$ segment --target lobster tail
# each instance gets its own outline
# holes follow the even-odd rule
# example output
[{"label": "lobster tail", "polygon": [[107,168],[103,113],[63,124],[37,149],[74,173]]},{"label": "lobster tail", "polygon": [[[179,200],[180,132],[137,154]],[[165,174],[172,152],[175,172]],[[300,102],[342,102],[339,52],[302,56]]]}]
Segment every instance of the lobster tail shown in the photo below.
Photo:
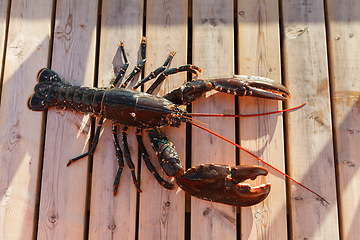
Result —
[{"label": "lobster tail", "polygon": [[[30,110],[37,111],[43,111],[48,108],[54,105],[56,101],[57,95],[56,88],[57,90],[62,86],[61,80],[57,73],[47,68],[42,68],[37,74],[37,78],[38,84],[35,86],[33,95],[29,97],[27,106]],[[52,85],[56,85],[58,87],[53,88]]]},{"label": "lobster tail", "polygon": [[43,111],[50,107],[54,106],[61,109],[67,109],[80,112],[94,116],[98,116],[101,110],[101,101],[105,92],[105,89],[96,89],[85,87],[76,86],[69,84],[63,83],[57,73],[47,68],[43,68],[38,72],[37,77],[38,84],[34,87],[34,94],[28,99],[28,109],[35,111]]}]

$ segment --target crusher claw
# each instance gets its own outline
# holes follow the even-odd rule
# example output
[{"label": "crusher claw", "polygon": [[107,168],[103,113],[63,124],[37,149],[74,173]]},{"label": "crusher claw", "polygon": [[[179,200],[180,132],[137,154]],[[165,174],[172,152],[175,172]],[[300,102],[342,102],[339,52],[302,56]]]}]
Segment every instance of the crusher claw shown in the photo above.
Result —
[{"label": "crusher claw", "polygon": [[177,184],[186,192],[193,196],[201,199],[225,204],[235,206],[249,206],[257,204],[264,200],[270,192],[270,184],[263,184],[256,187],[252,187],[247,183],[243,183],[244,180],[249,179],[254,179],[258,176],[263,175],[267,175],[268,171],[262,167],[254,165],[242,165],[234,167],[230,167],[225,165],[218,165],[210,164],[208,165],[203,165],[191,168],[182,176],[176,178]]}]

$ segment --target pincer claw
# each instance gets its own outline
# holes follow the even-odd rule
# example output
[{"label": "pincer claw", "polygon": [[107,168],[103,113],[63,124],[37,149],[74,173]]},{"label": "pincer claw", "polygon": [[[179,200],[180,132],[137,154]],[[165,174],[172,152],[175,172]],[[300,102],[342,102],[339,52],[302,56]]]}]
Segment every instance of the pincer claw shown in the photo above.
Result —
[{"label": "pincer claw", "polygon": [[206,79],[213,84],[215,89],[221,92],[225,92],[231,94],[243,96],[248,96],[264,98],[278,100],[285,100],[290,97],[290,93],[288,89],[283,85],[271,79],[257,76],[233,75],[231,76],[217,77]]},{"label": "pincer claw", "polygon": [[203,165],[189,169],[185,175],[176,178],[177,184],[186,192],[195,197],[205,200],[212,201],[234,206],[250,206],[261,202],[266,198],[270,191],[270,184],[263,184],[256,187],[251,187],[249,184],[241,182],[247,179],[254,179],[260,175],[267,175],[267,170],[261,166],[251,165],[237,166],[232,168],[228,166],[211,164],[209,165]]}]

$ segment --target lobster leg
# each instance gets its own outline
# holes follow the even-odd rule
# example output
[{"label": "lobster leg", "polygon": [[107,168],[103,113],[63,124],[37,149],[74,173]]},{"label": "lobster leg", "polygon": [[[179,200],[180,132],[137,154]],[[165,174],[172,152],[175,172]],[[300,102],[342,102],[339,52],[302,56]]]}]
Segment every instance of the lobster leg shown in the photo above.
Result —
[{"label": "lobster leg", "polygon": [[137,89],[140,86],[152,79],[157,77],[161,72],[165,71],[165,70],[168,66],[170,62],[170,61],[174,56],[176,52],[171,52],[168,56],[163,65],[159,67],[153,71],[150,72],[150,74],[136,84],[135,85],[133,88],[133,89]]},{"label": "lobster leg", "polygon": [[196,66],[192,65],[185,65],[183,66],[169,69],[161,73],[159,77],[156,80],[149,88],[146,92],[150,94],[152,94],[155,89],[165,80],[168,75],[174,74],[176,73],[185,71],[190,72],[196,75],[196,76],[198,75],[196,71],[196,70],[200,72],[201,72],[201,69]]},{"label": "lobster leg", "polygon": [[129,65],[129,63],[127,59],[124,46],[123,41],[121,41],[120,46],[120,50],[121,48],[122,55],[124,59],[124,64],[122,68],[120,70],[118,75],[111,86],[111,88],[114,88],[118,83],[125,73]]},{"label": "lobster leg", "polygon": [[124,154],[125,160],[129,168],[130,168],[133,180],[135,186],[139,192],[142,192],[139,186],[139,182],[136,178],[135,170],[135,166],[131,158],[131,153],[128,146],[127,138],[128,132],[127,134],[128,128],[127,126],[123,126],[122,133],[122,137]]},{"label": "lobster leg", "polygon": [[166,181],[160,176],[156,169],[153,165],[150,160],[150,156],[148,154],[143,142],[142,138],[142,134],[141,129],[137,128],[136,132],[136,136],[141,153],[147,167],[149,171],[153,174],[155,178],[159,183],[162,186],[167,189],[174,189],[174,185],[173,184]]},{"label": "lobster leg", "polygon": [[146,39],[144,36],[141,43],[141,59],[139,63],[135,66],[133,70],[126,78],[124,82],[124,83],[121,84],[121,87],[126,88],[129,82],[134,78],[136,74],[140,73],[144,66],[146,61]]},{"label": "lobster leg", "polygon": [[114,188],[114,196],[116,196],[120,180],[121,175],[124,167],[123,153],[121,150],[117,137],[117,126],[114,122],[112,125],[112,132],[113,140],[115,148],[115,154],[118,161],[119,168],[118,169],[114,182],[113,186]]},{"label": "lobster leg", "polygon": [[68,163],[67,162],[67,167],[71,165],[72,163],[85,157],[91,155],[94,153],[97,146],[100,135],[100,131],[103,124],[104,119],[102,118],[100,118],[96,131],[95,135],[91,144],[90,150],[87,152],[74,158],[70,159]]},{"label": "lobster leg", "polygon": [[201,72],[201,70],[199,67],[192,65],[185,65],[177,68],[165,69],[169,66],[170,61],[174,56],[176,52],[171,52],[168,56],[166,60],[163,65],[158,68],[154,71],[153,71],[146,77],[137,83],[132,89],[137,89],[137,88],[150,80],[159,76],[156,80],[149,88],[147,91],[147,93],[151,94],[165,79],[168,75],[174,74],[179,72],[188,71],[198,76],[197,71]]},{"label": "lobster leg", "polygon": [[[114,188],[114,197],[117,193],[121,175],[124,167],[123,154],[117,139],[117,126],[114,122],[112,125],[112,130],[113,140],[115,148],[116,156],[118,160],[119,167],[113,184]],[[138,191],[142,192],[139,185],[139,181],[136,179],[134,162],[132,162],[131,155],[128,145],[127,140],[127,127],[123,125],[122,135],[123,143],[125,154],[125,159],[128,166],[130,168],[134,184]],[[133,71],[129,74],[125,80],[121,85],[120,88],[126,88],[128,84],[135,76],[137,74],[142,70],[145,64],[146,60],[146,40],[144,36],[141,45],[141,54],[142,58],[140,62],[134,67]],[[126,55],[123,43],[121,41],[120,46],[124,59],[125,63],[111,87],[114,88],[120,80],[124,74],[129,64]]]}]

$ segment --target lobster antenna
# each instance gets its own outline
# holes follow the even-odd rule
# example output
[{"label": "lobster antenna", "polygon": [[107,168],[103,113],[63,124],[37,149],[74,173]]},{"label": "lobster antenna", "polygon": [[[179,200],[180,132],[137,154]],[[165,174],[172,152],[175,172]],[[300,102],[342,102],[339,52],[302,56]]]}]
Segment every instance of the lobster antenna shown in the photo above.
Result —
[{"label": "lobster antenna", "polygon": [[188,113],[189,116],[206,117],[248,117],[261,116],[268,115],[285,112],[298,109],[304,106],[307,103],[304,103],[300,105],[292,108],[275,111],[271,112],[254,114],[242,114],[238,115],[226,114],[215,114],[197,113]]},{"label": "lobster antenna", "polygon": [[312,190],[305,186],[288,175],[275,167],[271,165],[244,148],[232,141],[216,133],[211,130],[204,127],[194,122],[190,121],[191,124],[212,134],[220,138],[221,139],[226,141],[244,151],[257,159],[266,165],[285,176],[302,187],[319,197],[321,199],[328,204],[330,203],[321,196]]},{"label": "lobster antenna", "polygon": [[192,121],[197,122],[204,125],[208,126],[210,125],[206,123],[196,119],[189,117],[184,115],[183,117],[187,119],[188,121]]}]

